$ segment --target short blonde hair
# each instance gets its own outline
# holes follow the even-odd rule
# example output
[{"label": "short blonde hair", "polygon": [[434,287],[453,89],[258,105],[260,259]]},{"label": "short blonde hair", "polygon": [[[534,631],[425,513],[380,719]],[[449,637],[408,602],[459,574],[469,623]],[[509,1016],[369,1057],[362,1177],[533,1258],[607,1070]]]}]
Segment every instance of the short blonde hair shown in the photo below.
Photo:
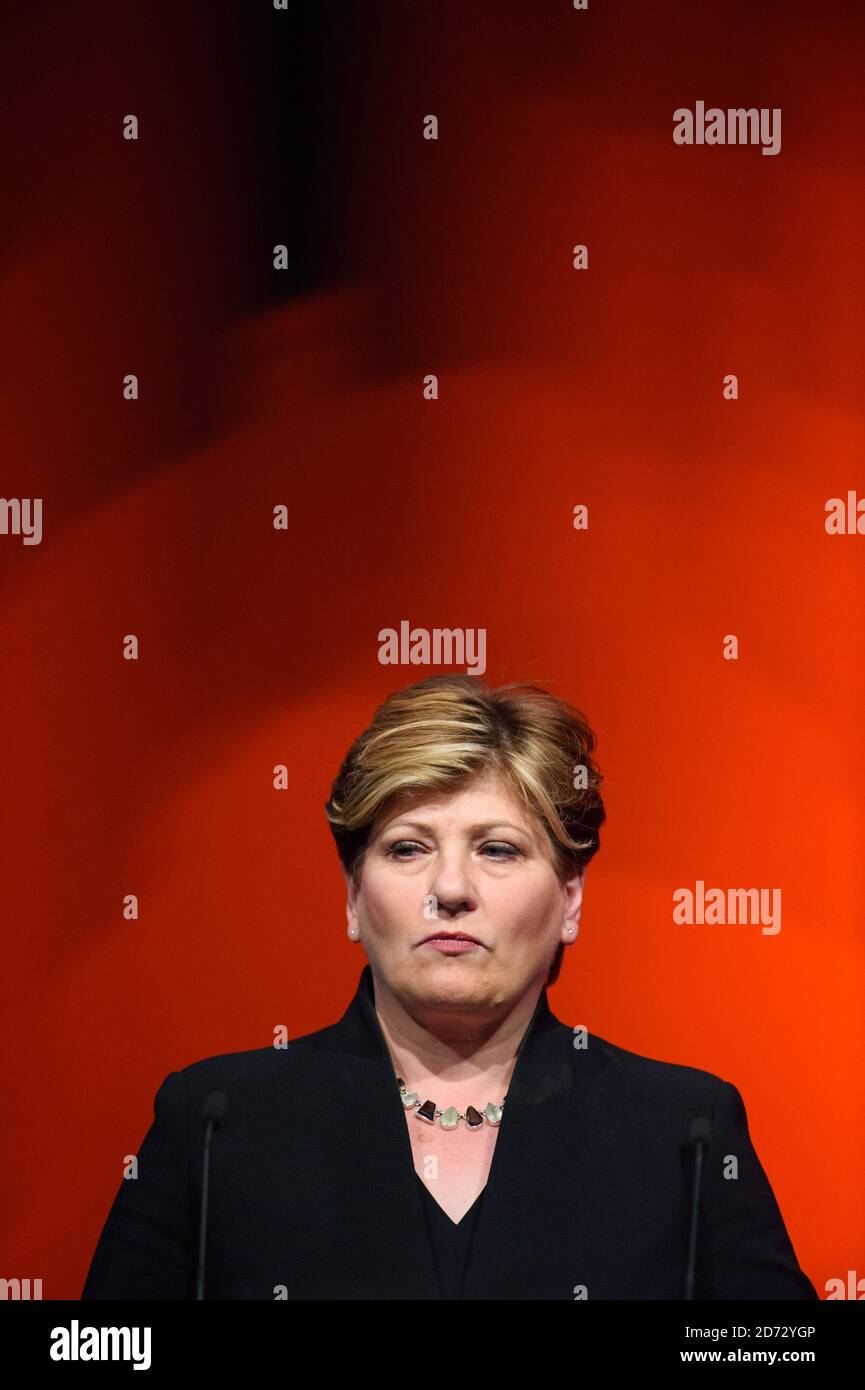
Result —
[{"label": "short blonde hair", "polygon": [[[352,743],[333,782],[325,810],[343,867],[358,883],[369,835],[378,818],[404,797],[450,793],[487,774],[498,774],[528,815],[539,820],[548,837],[560,881],[583,871],[600,846],[599,830],[606,816],[599,788],[603,779],[591,755],[597,741],[582,712],[538,686],[519,682],[491,688],[468,675],[433,676],[389,695],[376,710],[370,724]],[[559,942],[546,983],[552,984],[558,976],[564,948]]]}]

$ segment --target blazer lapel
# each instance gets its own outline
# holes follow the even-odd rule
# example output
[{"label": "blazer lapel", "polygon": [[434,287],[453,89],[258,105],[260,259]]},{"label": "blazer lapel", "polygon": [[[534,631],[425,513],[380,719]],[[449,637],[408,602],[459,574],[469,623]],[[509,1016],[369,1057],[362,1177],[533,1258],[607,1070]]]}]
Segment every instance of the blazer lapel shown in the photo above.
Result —
[{"label": "blazer lapel", "polygon": [[545,988],[523,1039],[511,1080],[463,1287],[463,1299],[573,1299],[573,1287],[580,1277],[577,1254],[581,1205],[589,1175],[581,1173],[580,1123],[581,1081],[599,1065],[594,1051],[575,1050],[573,1031],[551,1014]]},{"label": "blazer lapel", "polygon": [[358,1276],[365,1280],[365,1297],[435,1300],[441,1296],[427,1230],[404,1112],[385,1040],[375,1010],[371,966],[365,965],[354,997],[341,1020],[321,1035],[330,1047],[336,1047],[340,1071],[339,1088],[341,1111],[350,1128],[361,1140],[347,1167],[344,1154],[340,1156],[344,1187],[355,1194],[345,1236],[359,1252]]}]

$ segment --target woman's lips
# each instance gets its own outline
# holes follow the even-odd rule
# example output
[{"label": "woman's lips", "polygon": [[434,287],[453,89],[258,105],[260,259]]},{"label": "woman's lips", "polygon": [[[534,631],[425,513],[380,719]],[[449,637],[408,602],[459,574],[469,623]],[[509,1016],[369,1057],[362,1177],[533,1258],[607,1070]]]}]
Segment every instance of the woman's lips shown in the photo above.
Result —
[{"label": "woman's lips", "polygon": [[446,954],[461,954],[481,949],[479,943],[463,938],[434,937],[428,939],[421,944],[425,947],[431,947]]}]

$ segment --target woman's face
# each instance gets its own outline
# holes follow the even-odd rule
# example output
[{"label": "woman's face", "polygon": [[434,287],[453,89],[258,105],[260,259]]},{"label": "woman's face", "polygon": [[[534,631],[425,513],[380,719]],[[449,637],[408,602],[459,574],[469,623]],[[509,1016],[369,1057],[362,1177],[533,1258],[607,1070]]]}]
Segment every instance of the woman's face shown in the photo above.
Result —
[{"label": "woman's face", "polygon": [[[404,801],[390,810],[372,827],[358,889],[346,873],[348,921],[357,927],[373,971],[407,1007],[423,1005],[461,1010],[483,1010],[516,1000],[528,990],[542,988],[559,941],[572,942],[577,935],[583,882],[578,874],[563,885],[556,875],[550,844],[541,825],[527,818],[500,780],[490,775],[450,795]],[[478,943],[466,949],[432,944],[437,932],[469,934]]]}]

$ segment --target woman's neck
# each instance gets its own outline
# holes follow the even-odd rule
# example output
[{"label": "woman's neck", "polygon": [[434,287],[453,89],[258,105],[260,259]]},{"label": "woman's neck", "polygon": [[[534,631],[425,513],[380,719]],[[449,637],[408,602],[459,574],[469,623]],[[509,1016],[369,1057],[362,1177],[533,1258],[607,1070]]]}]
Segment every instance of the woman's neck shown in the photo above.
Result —
[{"label": "woman's neck", "polygon": [[374,978],[375,1011],[396,1071],[405,1079],[411,1089],[434,1077],[458,1086],[462,1083],[470,1084],[478,1076],[508,1080],[512,1072],[518,1049],[532,1018],[541,991],[536,987],[491,1014],[422,1006],[403,1002],[380,980]]}]

